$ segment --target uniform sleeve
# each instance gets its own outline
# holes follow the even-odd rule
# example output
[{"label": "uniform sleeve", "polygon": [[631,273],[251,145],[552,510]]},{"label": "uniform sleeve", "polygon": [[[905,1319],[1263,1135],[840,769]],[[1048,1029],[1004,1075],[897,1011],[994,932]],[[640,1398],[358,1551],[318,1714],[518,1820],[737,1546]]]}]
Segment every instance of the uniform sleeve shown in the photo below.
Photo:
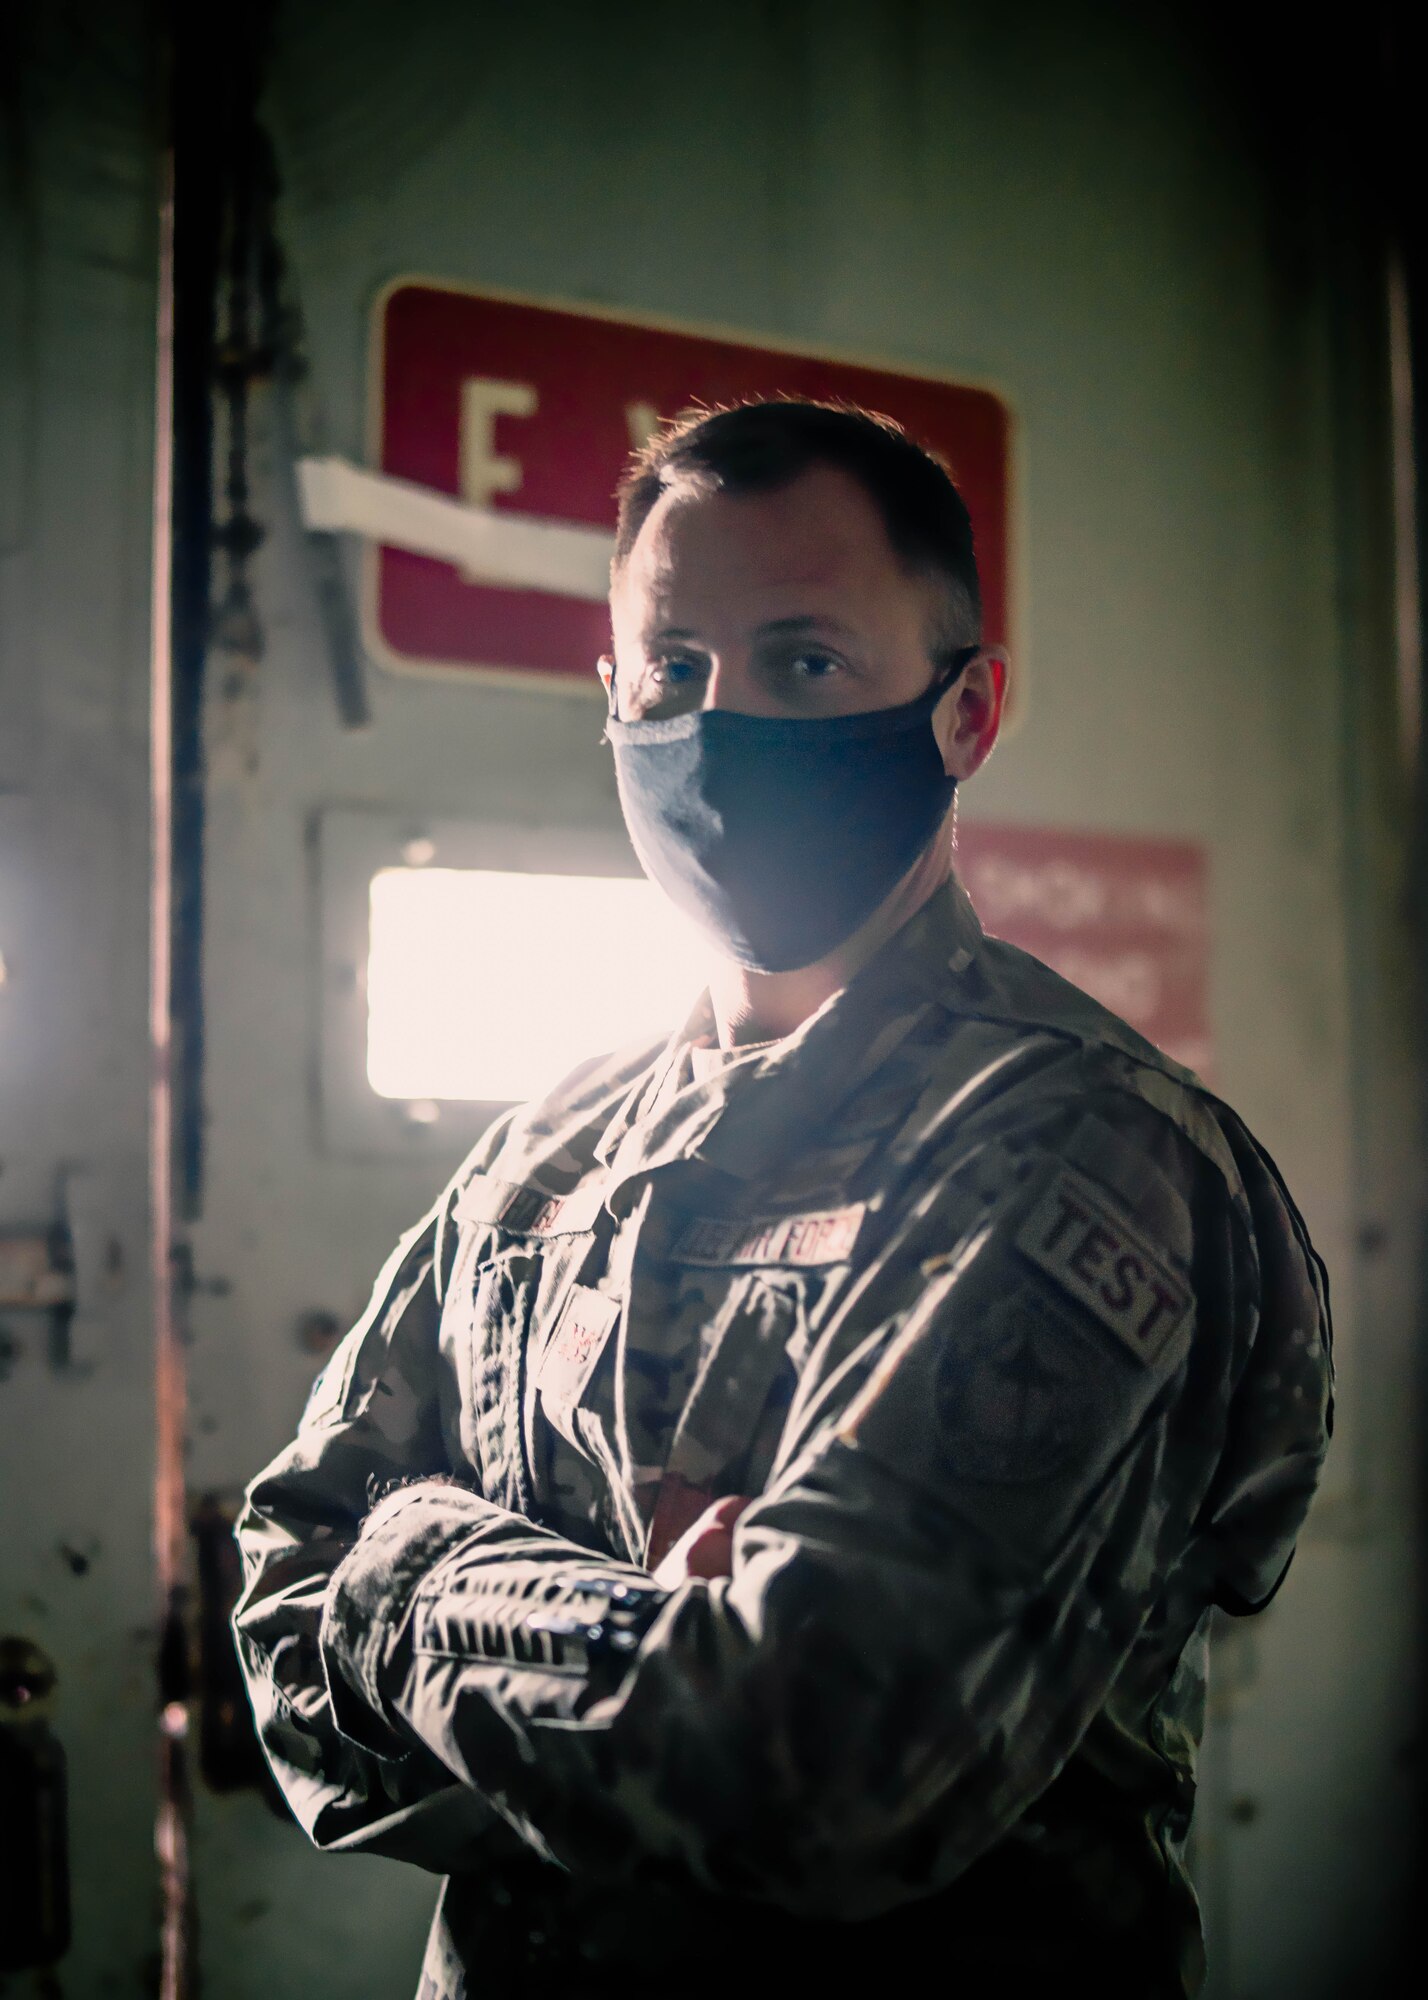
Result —
[{"label": "uniform sleeve", "polygon": [[[1220,1456],[1232,1390],[1254,1332],[1257,1265],[1252,1236],[1217,1170],[1148,1111],[1145,1135],[1119,1116],[1106,1178],[1089,1169],[1098,1147],[1023,1138],[982,1177],[959,1175],[919,1204],[821,1344],[779,1477],[739,1523],[731,1578],[659,1594],[646,1574],[602,1561],[463,1492],[420,1486],[387,1501],[334,1581],[323,1638],[331,1672],[360,1706],[488,1796],[529,1843],[588,1876],[665,1873],[812,1916],[865,1916],[943,1886],[994,1843],[1052,1780],[1102,1705],[1152,1609],[1175,1577],[1197,1615],[1214,1594],[1214,1551],[1193,1532]],[[1310,1353],[1303,1349],[1305,1435],[1324,1419]]]},{"label": "uniform sleeve", "polygon": [[335,1352],[315,1385],[293,1442],[252,1483],[236,1530],[246,1584],[234,1618],[235,1636],[261,1743],[290,1807],[316,1845],[388,1854],[445,1872],[492,1820],[488,1807],[424,1746],[367,1728],[363,1742],[343,1734],[324,1674],[317,1636],[331,1574],[356,1543],[371,1482],[447,1471],[437,1407],[437,1269],[444,1203],[401,1241],[378,1280],[366,1311]]}]

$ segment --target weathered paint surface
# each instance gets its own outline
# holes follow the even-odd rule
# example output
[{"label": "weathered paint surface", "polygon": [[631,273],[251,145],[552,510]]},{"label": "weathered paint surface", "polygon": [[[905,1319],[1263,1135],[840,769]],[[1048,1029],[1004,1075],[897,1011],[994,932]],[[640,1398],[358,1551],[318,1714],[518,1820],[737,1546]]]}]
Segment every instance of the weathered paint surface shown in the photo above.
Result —
[{"label": "weathered paint surface", "polygon": [[87,28],[27,9],[6,26],[0,60],[8,111],[10,30],[33,30],[34,53],[0,177],[0,846],[0,1228],[53,1223],[63,1202],[73,1221],[81,1270],[70,1367],[55,1367],[43,1314],[0,1313],[14,1346],[0,1389],[0,1626],[38,1642],[58,1668],[54,1724],[69,1756],[75,1945],[65,1967],[66,1992],[140,1994],[153,1953],[153,1593],[150,1541],[152,1394],[145,1276],[147,769],[146,707],[156,174],[143,76],[141,8],[90,9]]}]

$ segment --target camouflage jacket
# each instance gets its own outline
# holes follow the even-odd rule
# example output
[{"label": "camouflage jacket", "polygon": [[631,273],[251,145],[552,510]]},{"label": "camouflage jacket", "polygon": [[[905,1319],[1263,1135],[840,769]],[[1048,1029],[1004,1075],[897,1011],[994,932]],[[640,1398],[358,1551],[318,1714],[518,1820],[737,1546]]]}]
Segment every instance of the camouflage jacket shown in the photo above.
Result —
[{"label": "camouflage jacket", "polygon": [[[1048,1977],[1095,1976],[1101,1993],[1183,1995],[1200,1983],[1199,1918],[1184,1866],[1211,1607],[1257,1609],[1278,1587],[1315,1485],[1329,1429],[1332,1371],[1323,1272],[1276,1171],[1232,1112],[1123,1024],[1028,956],[985,936],[955,884],[937,895],[844,991],[785,1041],[720,1063],[703,1009],[665,1048],[593,1064],[497,1125],[387,1264],[366,1312],[318,1379],[294,1442],[254,1481],[238,1531],[247,1579],[235,1624],[262,1741],[293,1811],[318,1846],[400,1856],[448,1876],[423,1975],[422,2000],[466,1996],[470,1967],[519,1991],[603,1992],[658,1972],[689,1993],[723,1991],[774,1950],[837,1992],[925,1943],[952,1993],[1044,1991]],[[715,1496],[756,1495],[736,1527],[731,1577],[657,1589],[653,1559]]]}]

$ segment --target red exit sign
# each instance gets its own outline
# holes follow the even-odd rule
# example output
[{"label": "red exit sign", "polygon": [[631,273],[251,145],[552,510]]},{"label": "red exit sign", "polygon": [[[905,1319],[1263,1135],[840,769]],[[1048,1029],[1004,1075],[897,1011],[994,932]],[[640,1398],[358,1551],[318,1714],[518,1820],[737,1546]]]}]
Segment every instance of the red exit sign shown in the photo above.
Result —
[{"label": "red exit sign", "polygon": [[[967,502],[974,526],[989,640],[1009,639],[1010,419],[1005,405],[986,389],[597,313],[423,281],[403,280],[385,290],[376,307],[375,403],[377,464],[382,472],[494,510],[613,531],[615,484],[631,450],[642,444],[656,423],[695,402],[714,405],[785,395],[847,400],[892,417],[947,459]],[[491,670],[566,682],[588,678],[610,635],[602,602],[471,581],[453,564],[395,547],[377,549],[367,607],[370,650],[393,669],[449,673]]]}]

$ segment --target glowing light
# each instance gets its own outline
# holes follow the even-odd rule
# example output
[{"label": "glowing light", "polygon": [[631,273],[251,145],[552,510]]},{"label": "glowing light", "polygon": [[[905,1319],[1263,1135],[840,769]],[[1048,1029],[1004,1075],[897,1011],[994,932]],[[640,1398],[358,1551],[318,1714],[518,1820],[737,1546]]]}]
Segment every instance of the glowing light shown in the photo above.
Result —
[{"label": "glowing light", "polygon": [[385,1098],[506,1102],[537,1096],[583,1060],[645,1036],[653,1041],[679,1025],[704,983],[704,945],[649,883],[637,879],[422,867],[382,869],[371,882],[367,1074],[373,1090]]}]

